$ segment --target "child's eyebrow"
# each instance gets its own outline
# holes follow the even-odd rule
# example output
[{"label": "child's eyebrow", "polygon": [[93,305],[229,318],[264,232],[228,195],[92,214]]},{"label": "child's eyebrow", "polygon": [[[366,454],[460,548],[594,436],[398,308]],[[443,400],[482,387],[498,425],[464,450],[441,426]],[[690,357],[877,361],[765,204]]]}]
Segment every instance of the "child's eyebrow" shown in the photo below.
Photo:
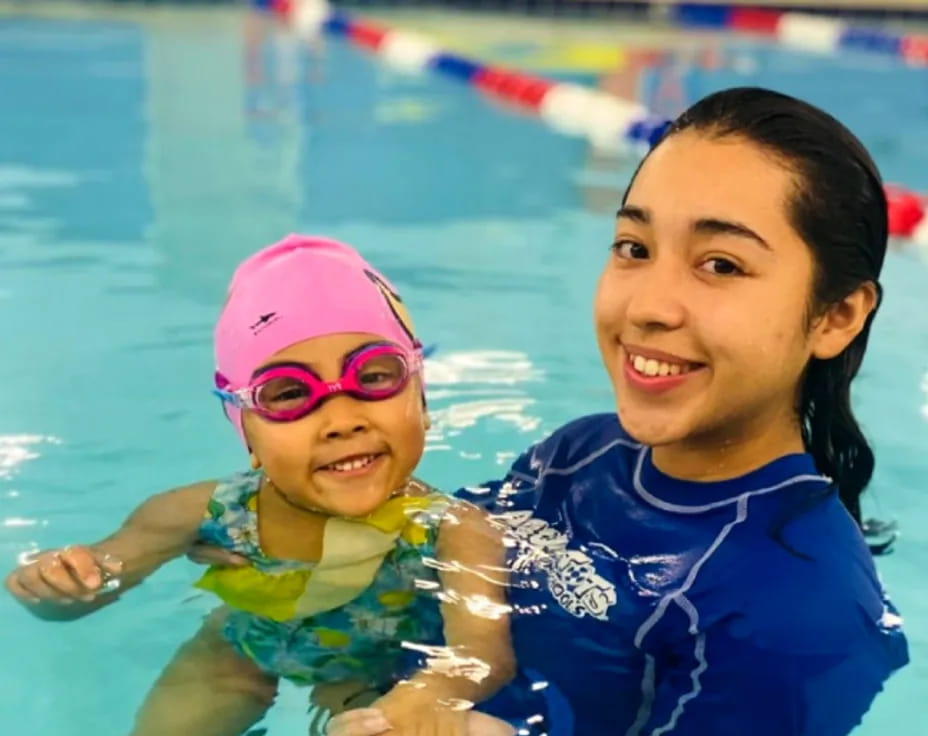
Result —
[{"label": "child's eyebrow", "polygon": [[[307,370],[317,376],[317,366],[312,363],[306,363],[301,361],[285,360],[267,363],[259,367],[252,373],[251,378],[253,380],[262,374],[274,368],[281,367],[295,367]],[[355,354],[362,350],[374,345],[380,344],[382,341],[375,340],[371,340],[348,350],[342,355],[341,362],[341,368],[343,371],[347,363]]]},{"label": "child's eyebrow", "polygon": [[254,370],[251,376],[252,380],[269,371],[275,368],[286,367],[293,367],[303,369],[313,373],[316,373],[312,365],[298,361],[281,361],[275,361],[263,365]]}]

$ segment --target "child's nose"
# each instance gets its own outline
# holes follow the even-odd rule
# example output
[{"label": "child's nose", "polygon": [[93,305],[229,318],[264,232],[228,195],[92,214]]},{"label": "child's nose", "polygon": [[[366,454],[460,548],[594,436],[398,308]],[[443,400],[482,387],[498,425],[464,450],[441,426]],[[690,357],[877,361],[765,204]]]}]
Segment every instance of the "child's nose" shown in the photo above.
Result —
[{"label": "child's nose", "polygon": [[322,421],[320,429],[320,435],[327,439],[333,439],[344,438],[366,432],[371,425],[364,415],[362,403],[348,396],[336,396],[327,401],[320,409]]}]

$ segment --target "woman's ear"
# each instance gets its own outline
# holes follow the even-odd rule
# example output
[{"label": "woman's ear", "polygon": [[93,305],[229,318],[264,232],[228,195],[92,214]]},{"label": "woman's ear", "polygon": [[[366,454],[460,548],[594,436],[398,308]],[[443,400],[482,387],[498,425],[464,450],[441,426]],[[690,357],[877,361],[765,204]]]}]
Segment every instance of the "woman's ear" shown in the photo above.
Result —
[{"label": "woman's ear", "polygon": [[842,353],[862,330],[869,316],[877,306],[879,297],[876,284],[869,281],[861,285],[842,300],[830,306],[813,328],[813,336],[812,353],[814,357],[823,360],[831,359]]}]

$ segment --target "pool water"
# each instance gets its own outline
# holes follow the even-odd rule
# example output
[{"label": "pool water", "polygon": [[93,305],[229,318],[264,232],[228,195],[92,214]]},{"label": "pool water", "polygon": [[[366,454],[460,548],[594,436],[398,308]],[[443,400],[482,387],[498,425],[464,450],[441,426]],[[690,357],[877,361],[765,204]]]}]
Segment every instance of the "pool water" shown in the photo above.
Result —
[{"label": "pool water", "polygon": [[[636,161],[601,156],[576,139],[565,138],[442,77],[398,75],[334,40],[315,62],[286,42],[267,49],[246,69],[239,14],[229,10],[85,10],[63,5],[39,18],[0,4],[0,378],[4,404],[0,419],[0,558],[7,569],[27,550],[102,538],[142,499],[158,490],[242,468],[245,459],[211,396],[211,326],[233,265],[256,247],[291,231],[324,233],[357,244],[401,289],[426,342],[439,345],[428,371],[434,423],[421,475],[448,489],[499,475],[519,450],[570,418],[613,406],[598,360],[590,323],[592,285],[606,256],[615,206]],[[178,560],[120,603],[78,623],[50,624],[32,620],[6,597],[0,597],[0,732],[50,736],[124,734],[145,691],[179,644],[193,633],[213,602],[189,588],[198,570]],[[928,723],[928,591],[923,585],[928,549],[928,511],[922,495],[928,464],[928,320],[925,255],[899,246],[889,255],[885,272],[886,299],[857,391],[858,406],[879,458],[867,512],[900,521],[903,533],[895,553],[879,560],[880,572],[907,620],[914,663],[891,681],[858,733],[916,733]],[[649,102],[671,108],[733,83],[766,85],[806,98],[837,114],[863,138],[889,180],[928,192],[928,86],[924,72],[865,55],[826,59],[743,40],[679,36],[644,28],[668,53],[661,71],[646,73],[636,86]],[[626,83],[604,67],[624,64],[624,49],[607,53],[603,47],[637,37],[635,28],[612,30],[591,24],[567,53],[547,36],[539,41],[481,38],[482,52],[591,84]],[[303,694],[288,688],[266,722],[271,736],[299,733],[305,726]],[[432,15],[446,37],[466,38],[471,20]],[[712,59],[689,50],[708,43]]]}]

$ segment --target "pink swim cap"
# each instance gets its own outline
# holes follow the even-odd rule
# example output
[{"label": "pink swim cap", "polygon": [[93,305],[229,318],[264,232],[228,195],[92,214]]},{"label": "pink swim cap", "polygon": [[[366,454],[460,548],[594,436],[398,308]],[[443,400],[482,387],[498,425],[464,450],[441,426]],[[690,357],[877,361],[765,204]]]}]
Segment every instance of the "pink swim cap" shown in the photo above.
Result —
[{"label": "pink swim cap", "polygon": [[[259,251],[241,263],[233,275],[226,301],[215,328],[214,339],[217,387],[237,389],[248,385],[255,370],[273,354],[303,340],[338,333],[373,333],[412,351],[420,351],[410,318],[396,290],[350,246],[324,238],[293,234]],[[226,414],[244,441],[240,408],[225,404]]]}]

